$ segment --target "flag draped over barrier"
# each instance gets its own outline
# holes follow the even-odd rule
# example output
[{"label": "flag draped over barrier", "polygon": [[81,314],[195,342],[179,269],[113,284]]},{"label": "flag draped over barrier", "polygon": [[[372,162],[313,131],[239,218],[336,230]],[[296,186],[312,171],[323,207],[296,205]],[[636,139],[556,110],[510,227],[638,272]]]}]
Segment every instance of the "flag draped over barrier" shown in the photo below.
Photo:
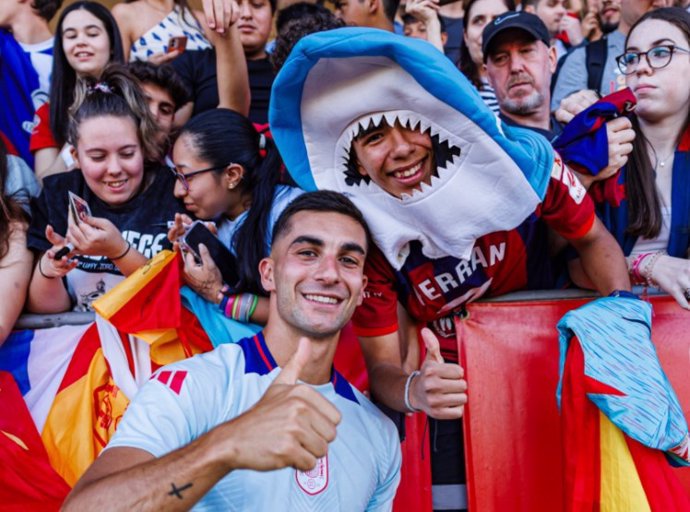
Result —
[{"label": "flag draped over barrier", "polygon": [[[586,394],[569,393],[571,399],[580,401],[581,413],[578,420],[570,421],[565,443],[555,394],[559,377],[559,349],[556,325],[565,313],[590,300],[574,299],[495,303],[474,303],[468,306],[469,318],[457,322],[459,347],[468,382],[469,404],[466,408],[465,423],[470,509],[485,512],[505,510],[535,512],[561,510],[643,510],[645,501],[650,510],[689,510],[683,502],[690,494],[690,468],[671,468],[662,451],[649,449],[625,436],[606,419]],[[653,297],[654,310],[652,336],[660,362],[678,396],[685,417],[690,416],[690,381],[687,377],[690,334],[687,330],[687,315],[670,297]],[[586,507],[571,506],[574,493],[589,496]],[[663,508],[670,494],[677,500],[672,508]],[[581,371],[580,383],[592,384]],[[573,464],[581,464],[579,474],[573,474]],[[636,501],[633,508],[623,508],[632,500]],[[564,414],[572,414],[572,408],[564,408]]]},{"label": "flag draped over barrier", "polygon": [[[159,366],[213,349],[213,345],[192,312],[181,306],[179,255],[164,250],[93,305],[98,314],[96,322],[85,326],[71,326],[14,333],[0,350],[1,367],[11,371],[41,432],[41,436],[51,466],[72,487],[109,441],[131,398]],[[60,347],[60,353],[46,349],[52,341]],[[29,400],[36,389],[41,391],[40,400]],[[35,476],[31,473],[26,473],[27,480]]]}]

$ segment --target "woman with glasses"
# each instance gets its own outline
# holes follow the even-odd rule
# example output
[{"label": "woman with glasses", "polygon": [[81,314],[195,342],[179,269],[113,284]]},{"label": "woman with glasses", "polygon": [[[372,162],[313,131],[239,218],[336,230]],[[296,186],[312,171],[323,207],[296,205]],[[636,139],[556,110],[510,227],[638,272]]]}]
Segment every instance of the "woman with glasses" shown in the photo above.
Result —
[{"label": "woman with glasses", "polygon": [[175,226],[169,231],[169,239],[175,240],[184,233],[184,224],[189,224],[192,217],[216,222],[219,239],[237,256],[239,283],[230,290],[225,287],[215,266],[209,263],[198,265],[189,254],[185,259],[185,272],[188,284],[207,300],[221,304],[226,297],[237,297],[241,300],[254,300],[244,295],[265,295],[258,272],[258,262],[269,253],[272,228],[280,213],[290,201],[303,192],[299,189],[279,184],[281,177],[281,158],[272,140],[257,132],[251,122],[244,116],[232,110],[219,108],[195,116],[182,129],[173,147],[174,174],[177,178],[174,195],[183,202],[189,216],[176,215]]},{"label": "woman with glasses", "polygon": [[[144,97],[133,78],[122,67],[105,68],[98,82],[92,79],[78,83],[67,132],[77,166],[75,170],[46,177],[41,194],[33,207],[33,216],[28,235],[28,245],[37,255],[29,290],[27,308],[34,313],[55,313],[71,310],[88,310],[94,300],[117,284],[162,249],[169,247],[166,223],[184,208],[173,196],[174,177],[158,164],[144,164],[159,161],[160,147],[155,143],[157,130]],[[79,198],[70,200],[73,193]]]},{"label": "woman with glasses", "polygon": [[636,137],[630,157],[620,176],[620,182],[625,188],[626,198],[618,208],[605,203],[598,207],[601,218],[620,243],[627,257],[632,283],[657,287],[673,296],[683,308],[690,309],[690,262],[687,258],[690,244],[690,88],[687,81],[690,76],[690,14],[681,8],[662,8],[647,13],[630,29],[625,45],[625,52],[617,58],[618,66],[637,99],[635,114],[632,119]]}]

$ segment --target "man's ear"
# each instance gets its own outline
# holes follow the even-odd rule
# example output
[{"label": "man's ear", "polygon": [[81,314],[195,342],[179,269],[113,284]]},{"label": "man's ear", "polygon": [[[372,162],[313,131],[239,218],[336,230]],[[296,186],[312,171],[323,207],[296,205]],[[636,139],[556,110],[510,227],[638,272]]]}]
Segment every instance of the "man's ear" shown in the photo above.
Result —
[{"label": "man's ear", "polygon": [[368,279],[366,275],[363,275],[362,282],[362,287],[359,293],[356,304],[359,306],[363,303],[364,295],[365,290],[368,283]]},{"label": "man's ear", "polygon": [[383,9],[382,0],[362,0],[367,3],[366,8],[367,6],[367,11],[371,14],[375,14],[379,9]]},{"label": "man's ear", "polygon": [[259,272],[262,286],[266,291],[270,293],[275,291],[274,266],[274,262],[272,258],[268,257],[262,259],[259,264]]},{"label": "man's ear", "polygon": [[558,63],[557,55],[557,51],[555,47],[554,46],[550,46],[548,51],[549,67],[550,72],[553,76],[557,68],[557,61]]},{"label": "man's ear", "polygon": [[534,5],[527,5],[523,7],[523,11],[526,12],[533,14],[536,14],[536,10]]}]

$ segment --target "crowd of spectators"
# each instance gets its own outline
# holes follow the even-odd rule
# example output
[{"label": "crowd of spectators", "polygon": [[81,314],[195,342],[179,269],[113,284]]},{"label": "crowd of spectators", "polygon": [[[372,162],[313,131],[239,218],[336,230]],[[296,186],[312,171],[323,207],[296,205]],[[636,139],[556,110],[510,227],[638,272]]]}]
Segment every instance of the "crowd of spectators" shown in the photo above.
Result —
[{"label": "crowd of spectators", "polygon": [[[414,266],[428,256],[412,241],[406,263],[393,267],[386,247],[370,248],[364,270],[369,282],[367,298],[353,316],[369,371],[372,396],[398,413],[425,411],[432,419],[435,510],[463,510],[467,504],[459,419],[466,399],[466,386],[453,349],[454,334],[444,319],[466,301],[521,289],[578,286],[606,294],[633,284],[656,287],[673,296],[681,308],[690,309],[690,97],[690,5],[672,0],[524,0],[516,6],[512,0],[402,0],[336,0],[332,3],[299,2],[281,6],[281,0],[204,1],[204,12],[192,9],[186,0],[131,0],[116,4],[111,11],[99,2],[81,0],[62,6],[62,0],[2,0],[0,10],[0,286],[8,299],[0,310],[0,345],[22,312],[49,313],[91,310],[91,304],[164,248],[183,250],[185,283],[232,319],[264,325],[269,321],[269,291],[259,263],[273,252],[274,226],[291,201],[303,194],[272,138],[268,107],[275,99],[274,80],[296,44],[308,34],[350,26],[367,27],[425,41],[465,76],[476,108],[490,112],[510,137],[525,130],[560,149],[559,138],[577,129],[578,114],[628,86],[627,100],[602,120],[602,133],[586,148],[598,165],[564,167],[551,183],[537,211],[514,229],[478,239],[469,269],[500,245],[522,240],[523,251],[490,271],[491,279],[476,283],[462,300],[445,296],[441,315],[437,301],[420,295]],[[451,158],[453,152],[403,118],[368,120],[351,140],[348,180],[375,184],[396,199],[423,189],[435,169],[387,172],[388,159],[411,162],[419,154]],[[206,222],[237,261],[238,282],[226,284],[205,247],[194,256],[178,240],[197,219]],[[432,355],[419,364],[419,341],[400,327],[409,321],[430,327],[422,342]],[[341,83],[334,78],[321,84],[326,104],[332,89],[348,90],[352,103],[359,103],[357,82]],[[70,215],[73,194],[88,204],[89,212]],[[458,268],[466,260],[451,254],[438,268]],[[627,269],[611,271],[621,250]],[[334,123],[322,130],[342,130],[334,107]],[[47,23],[59,12],[54,37]],[[438,280],[427,292],[452,286]],[[306,145],[319,146],[318,133]]]}]

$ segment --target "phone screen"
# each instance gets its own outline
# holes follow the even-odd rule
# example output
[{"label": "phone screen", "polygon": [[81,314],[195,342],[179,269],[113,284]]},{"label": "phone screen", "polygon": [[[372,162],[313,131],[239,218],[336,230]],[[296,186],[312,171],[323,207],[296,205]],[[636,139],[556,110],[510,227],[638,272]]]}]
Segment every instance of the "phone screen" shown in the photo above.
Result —
[{"label": "phone screen", "polygon": [[209,251],[211,257],[221,273],[224,282],[231,287],[235,287],[239,281],[239,277],[237,269],[237,260],[230,250],[200,221],[195,221],[190,228],[180,240],[194,255],[197,260],[201,261],[199,254],[199,244],[203,243]]},{"label": "phone screen", "polygon": [[168,53],[174,51],[184,51],[186,47],[187,40],[187,36],[174,36],[169,39],[168,44],[168,50],[167,48]]}]

